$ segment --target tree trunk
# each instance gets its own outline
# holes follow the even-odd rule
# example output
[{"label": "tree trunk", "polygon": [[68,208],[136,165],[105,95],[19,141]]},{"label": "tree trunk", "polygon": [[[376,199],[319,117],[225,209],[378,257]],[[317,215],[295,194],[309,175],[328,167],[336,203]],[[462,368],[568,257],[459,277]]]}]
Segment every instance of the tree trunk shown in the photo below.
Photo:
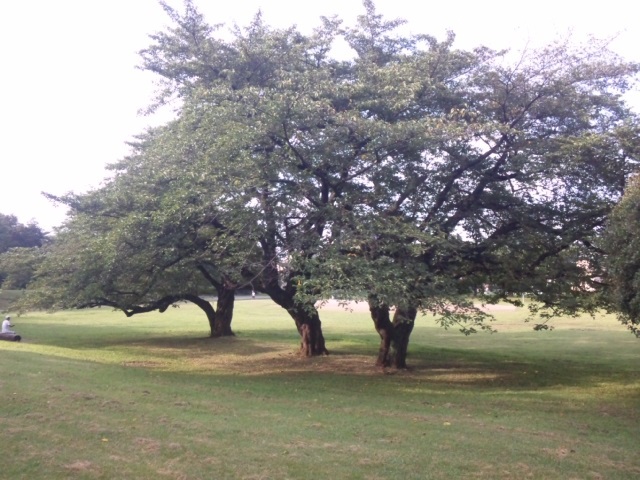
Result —
[{"label": "tree trunk", "polygon": [[208,270],[206,264],[201,264],[196,267],[216,290],[218,299],[215,312],[208,301],[206,305],[196,303],[206,312],[210,327],[210,337],[234,336],[231,325],[235,300],[235,295],[236,285],[225,277],[225,275],[217,273],[213,274]]},{"label": "tree trunk", "polygon": [[394,313],[393,324],[393,334],[391,344],[391,365],[399,369],[407,368],[406,359],[410,335],[414,327],[415,321],[417,314],[417,308],[411,306],[409,307],[398,307]]},{"label": "tree trunk", "polygon": [[[326,348],[319,314],[314,303],[298,304],[295,300],[297,289],[292,280],[293,276],[290,272],[285,285],[281,287],[280,275],[272,260],[276,255],[276,250],[266,239],[263,243],[265,263],[265,267],[262,272],[262,281],[259,289],[266,294],[277,304],[286,310],[293,319],[301,338],[300,353],[306,357],[330,354]],[[252,276],[254,281],[256,276]]]},{"label": "tree trunk", "polygon": [[329,353],[325,345],[325,340],[322,331],[321,323],[318,312],[314,305],[307,305],[303,306],[293,305],[286,309],[290,315],[294,320],[299,333],[301,337],[301,342],[300,351],[302,355],[308,357],[320,355],[328,355]]},{"label": "tree trunk", "polygon": [[369,298],[369,307],[372,319],[377,332],[379,333],[381,339],[376,365],[382,367],[390,366],[390,351],[394,328],[390,318],[390,310],[387,305],[378,303],[374,298]]},{"label": "tree trunk", "polygon": [[235,301],[235,289],[223,288],[217,289],[218,296],[216,310],[215,320],[211,330],[211,336],[213,337],[234,336],[231,326]]},{"label": "tree trunk", "polygon": [[[222,289],[222,293],[218,294],[218,312],[214,309],[210,302],[194,295],[186,295],[185,299],[195,304],[205,312],[210,326],[210,337],[230,336],[234,335],[230,326],[232,317],[235,294],[235,290]],[[222,305],[220,301],[222,297],[223,300]],[[222,310],[219,309],[222,306]]]},{"label": "tree trunk", "polygon": [[369,308],[374,325],[381,339],[376,365],[382,367],[407,368],[406,359],[410,335],[413,329],[417,312],[417,308],[413,307],[398,307],[394,314],[393,323],[390,318],[390,309],[388,305],[378,302],[374,295],[369,298]]}]

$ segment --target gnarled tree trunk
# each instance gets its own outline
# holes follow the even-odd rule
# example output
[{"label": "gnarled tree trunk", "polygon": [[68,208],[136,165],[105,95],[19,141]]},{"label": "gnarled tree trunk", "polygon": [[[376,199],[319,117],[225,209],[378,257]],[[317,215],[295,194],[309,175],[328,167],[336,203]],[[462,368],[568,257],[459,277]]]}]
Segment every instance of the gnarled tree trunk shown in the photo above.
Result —
[{"label": "gnarled tree trunk", "polygon": [[223,275],[218,274],[218,278],[209,272],[206,265],[200,264],[197,268],[216,290],[217,294],[217,303],[215,311],[208,301],[206,304],[194,302],[206,312],[210,327],[210,337],[234,336],[231,325],[235,300],[235,291],[237,286],[231,282]]},{"label": "gnarled tree trunk", "polygon": [[[269,235],[262,239],[264,267],[260,276],[260,290],[268,295],[277,304],[286,310],[293,319],[301,338],[301,354],[308,357],[329,354],[326,348],[319,314],[314,303],[299,304],[295,300],[297,289],[293,282],[294,275],[291,271],[283,283],[281,279],[281,275],[273,259],[277,257],[276,241],[277,233],[275,226],[271,225],[269,229]],[[257,276],[253,275],[251,280],[256,282]],[[265,200],[265,208],[271,208]]]},{"label": "gnarled tree trunk", "polygon": [[214,325],[211,330],[211,337],[234,336],[231,326],[235,301],[235,289],[232,289],[224,287],[217,290],[218,297],[216,307],[216,313]]},{"label": "gnarled tree trunk", "polygon": [[325,345],[325,340],[322,331],[321,323],[318,312],[314,305],[306,305],[304,306],[294,305],[286,309],[294,320],[299,333],[301,337],[301,342],[300,351],[302,355],[309,357],[319,355],[326,355],[329,353]]},{"label": "gnarled tree trunk", "polygon": [[407,368],[406,359],[410,335],[413,329],[417,312],[417,308],[413,307],[397,307],[391,322],[390,309],[388,305],[379,302],[373,297],[369,297],[369,308],[374,325],[381,339],[376,365],[382,367]]},{"label": "gnarled tree trunk", "polygon": [[374,298],[369,298],[369,308],[374,325],[381,339],[376,365],[382,367],[390,366],[390,351],[393,332],[394,328],[390,318],[390,310],[388,305],[378,303]]},{"label": "gnarled tree trunk", "polygon": [[273,284],[262,287],[264,293],[268,294],[274,302],[285,309],[293,319],[301,338],[301,343],[300,350],[301,354],[307,357],[330,354],[326,348],[319,314],[314,304],[299,304],[294,301],[295,294],[295,290],[291,289],[283,289],[276,285]]},{"label": "gnarled tree trunk", "polygon": [[414,326],[417,313],[417,308],[411,306],[406,307],[397,307],[393,319],[393,335],[391,343],[391,365],[397,368],[407,368],[406,359],[408,349],[409,339]]},{"label": "gnarled tree trunk", "polygon": [[213,308],[210,302],[204,299],[194,295],[185,296],[185,299],[194,303],[204,311],[208,320],[210,328],[210,337],[234,336],[234,334],[231,328],[231,323],[235,298],[235,290],[222,288],[218,292],[217,310]]}]

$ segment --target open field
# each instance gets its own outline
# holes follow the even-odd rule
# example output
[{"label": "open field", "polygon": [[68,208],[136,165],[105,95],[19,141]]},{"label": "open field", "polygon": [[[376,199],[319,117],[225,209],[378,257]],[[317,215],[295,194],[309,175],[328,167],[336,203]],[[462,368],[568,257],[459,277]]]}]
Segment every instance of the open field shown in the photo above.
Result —
[{"label": "open field", "polygon": [[297,338],[291,319],[269,300],[239,300],[234,321],[235,338],[208,339],[206,319],[192,305],[129,318],[107,309],[12,317],[23,343],[0,342],[0,449],[3,453],[0,478],[23,479],[317,479],[444,479],[471,478],[500,479],[640,479],[640,458],[637,454],[640,425],[640,341],[610,318],[559,319],[553,331],[533,332],[518,310],[495,310],[497,333],[467,337],[434,326],[432,319],[421,319],[415,328],[409,355],[410,371],[382,371],[374,367],[378,341],[366,313],[356,308],[350,313],[329,306],[321,311],[330,357],[303,359],[296,356]]}]

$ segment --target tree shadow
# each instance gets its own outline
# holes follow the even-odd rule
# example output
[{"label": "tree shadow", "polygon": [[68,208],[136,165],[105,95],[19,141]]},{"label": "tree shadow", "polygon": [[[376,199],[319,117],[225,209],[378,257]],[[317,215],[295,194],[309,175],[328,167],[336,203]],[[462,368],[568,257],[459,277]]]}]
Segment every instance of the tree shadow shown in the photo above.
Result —
[{"label": "tree shadow", "polygon": [[[375,365],[378,346],[375,335],[337,337],[329,344],[331,355],[324,357],[305,358],[298,355],[299,339],[295,329],[238,331],[235,337],[212,338],[197,332],[188,335],[182,331],[174,336],[165,330],[149,333],[149,328],[113,329],[102,324],[78,330],[74,325],[58,324],[55,328],[55,335],[26,336],[27,342],[79,350],[102,350],[117,349],[126,356],[130,350],[132,360],[124,362],[125,366],[139,368],[156,368],[178,359],[185,364],[184,372],[243,376],[249,378],[279,378],[295,376],[326,378],[330,376],[364,381],[376,376],[392,377],[402,384],[419,383],[433,389],[526,390],[531,391],[561,387],[591,387],[605,382],[626,384],[640,382],[640,371],[623,358],[604,358],[588,354],[589,344],[585,345],[584,353],[565,357],[560,350],[555,356],[534,355],[531,349],[524,351],[502,351],[486,343],[480,348],[474,344],[473,348],[458,345],[448,348],[417,344],[411,347],[408,359],[408,370],[383,369]],[[139,360],[147,351],[149,356],[149,361]]]}]

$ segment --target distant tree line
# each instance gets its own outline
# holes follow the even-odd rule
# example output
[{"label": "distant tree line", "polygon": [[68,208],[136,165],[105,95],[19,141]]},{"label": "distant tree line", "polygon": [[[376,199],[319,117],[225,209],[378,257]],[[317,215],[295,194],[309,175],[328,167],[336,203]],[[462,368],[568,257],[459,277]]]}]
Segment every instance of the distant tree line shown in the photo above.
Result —
[{"label": "distant tree line", "polygon": [[16,216],[0,213],[0,287],[8,289],[24,289],[31,280],[37,265],[41,258],[39,249],[47,242],[47,234],[34,222],[25,225],[19,222]]}]

